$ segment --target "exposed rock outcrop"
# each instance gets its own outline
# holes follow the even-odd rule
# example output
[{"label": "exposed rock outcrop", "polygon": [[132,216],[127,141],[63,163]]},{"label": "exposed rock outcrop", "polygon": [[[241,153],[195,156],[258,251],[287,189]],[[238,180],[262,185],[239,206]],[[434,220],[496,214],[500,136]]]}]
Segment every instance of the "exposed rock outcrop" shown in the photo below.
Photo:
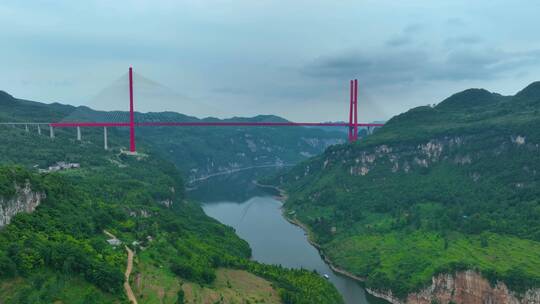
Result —
[{"label": "exposed rock outcrop", "polygon": [[464,304],[540,304],[540,289],[532,289],[525,292],[525,294],[517,294],[509,289],[504,283],[500,282],[493,286],[489,281],[482,277],[479,273],[472,271],[464,271],[453,274],[440,274],[432,279],[432,284],[428,287],[416,293],[410,293],[405,301],[399,299],[388,293],[371,290],[367,290],[374,295],[385,299],[394,304],[399,304],[403,303],[412,304],[430,304],[435,303],[446,304],[451,303]]},{"label": "exposed rock outcrop", "polygon": [[34,211],[36,207],[40,204],[45,197],[45,193],[33,191],[31,187],[30,183],[26,183],[24,187],[21,187],[17,185],[14,186],[16,190],[16,194],[10,198],[6,198],[0,197],[0,228],[10,223],[11,219],[17,214],[21,212],[25,212],[29,213]]}]

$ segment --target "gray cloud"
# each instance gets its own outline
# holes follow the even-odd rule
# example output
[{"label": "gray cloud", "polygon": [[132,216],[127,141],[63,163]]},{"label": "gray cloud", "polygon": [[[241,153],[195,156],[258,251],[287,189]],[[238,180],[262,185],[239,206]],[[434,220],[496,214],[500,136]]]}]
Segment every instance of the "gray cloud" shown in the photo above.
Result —
[{"label": "gray cloud", "polygon": [[345,80],[356,77],[360,78],[362,82],[374,86],[398,85],[419,82],[443,80],[459,81],[483,79],[487,80],[503,76],[507,73],[517,71],[523,67],[536,65],[540,63],[540,50],[532,50],[520,52],[511,52],[488,48],[477,48],[473,49],[461,48],[439,53],[431,53],[419,48],[399,49],[368,53],[360,51],[352,51],[336,55],[319,57],[304,67],[303,74],[315,78],[333,78]]},{"label": "gray cloud", "polygon": [[410,82],[414,80],[424,67],[424,59],[429,55],[421,50],[398,50],[396,51],[387,51],[373,54],[356,51],[332,56],[320,57],[305,67],[304,72],[306,75],[318,78],[335,78],[344,80],[357,77],[361,79],[363,83],[371,85],[380,85],[400,82],[398,83]]},{"label": "gray cloud", "polygon": [[483,49],[479,50],[459,50],[450,52],[442,63],[430,67],[431,73],[426,74],[427,78],[456,80],[479,79],[491,79],[503,76],[507,73],[517,71],[526,66],[531,66],[538,65],[540,58],[540,50],[532,50],[520,52],[511,52],[494,49]]},{"label": "gray cloud", "polygon": [[412,44],[414,41],[413,37],[417,37],[420,32],[424,30],[425,26],[420,23],[414,23],[408,25],[404,27],[400,34],[386,41],[385,45],[391,47],[400,47]]}]

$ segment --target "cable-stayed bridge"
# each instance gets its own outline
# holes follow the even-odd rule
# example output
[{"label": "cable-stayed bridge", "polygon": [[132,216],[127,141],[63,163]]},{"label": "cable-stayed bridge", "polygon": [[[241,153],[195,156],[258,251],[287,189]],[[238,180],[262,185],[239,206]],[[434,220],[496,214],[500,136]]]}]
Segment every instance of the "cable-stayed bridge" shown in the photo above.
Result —
[{"label": "cable-stayed bridge", "polygon": [[86,127],[102,127],[104,131],[104,148],[108,150],[107,127],[125,127],[129,128],[130,144],[130,152],[135,153],[136,149],[135,133],[137,128],[142,127],[220,127],[237,126],[247,127],[251,126],[256,127],[281,127],[294,126],[317,127],[346,127],[348,130],[348,140],[351,142],[358,140],[358,131],[359,127],[367,127],[368,129],[383,126],[381,123],[358,123],[358,80],[350,80],[349,118],[348,116],[348,122],[314,122],[262,121],[258,122],[248,121],[179,121],[171,120],[175,116],[169,117],[163,114],[148,113],[142,114],[135,112],[134,105],[134,91],[133,70],[130,66],[128,74],[129,84],[127,90],[129,94],[129,112],[115,111],[107,112],[107,117],[86,117],[83,115],[78,115],[77,111],[73,114],[57,122],[8,122],[0,123],[2,125],[24,125],[26,130],[29,131],[29,126],[36,126],[39,134],[42,132],[41,126],[48,126],[51,139],[55,137],[54,128],[77,128],[77,140],[82,140],[81,128]]}]

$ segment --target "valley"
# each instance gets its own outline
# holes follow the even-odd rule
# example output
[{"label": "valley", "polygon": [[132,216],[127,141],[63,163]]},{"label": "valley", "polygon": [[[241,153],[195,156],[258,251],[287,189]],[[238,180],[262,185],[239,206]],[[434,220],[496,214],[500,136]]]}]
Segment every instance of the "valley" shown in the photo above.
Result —
[{"label": "valley", "polygon": [[[302,128],[292,128],[278,140],[271,127],[266,133],[254,133],[246,128],[216,129],[217,138],[204,140],[207,145],[224,141],[243,142],[247,146],[231,145],[232,149],[198,149],[215,154],[195,157],[185,165],[196,138],[212,138],[187,128],[171,134],[157,128],[140,132],[149,139],[134,157],[122,152],[126,129],[110,130],[110,150],[99,147],[99,130],[86,129],[83,141],[78,141],[69,130],[58,130],[54,139],[18,128],[4,127],[2,153],[2,221],[6,227],[0,233],[2,280],[0,294],[8,304],[35,298],[52,299],[60,293],[60,302],[76,302],[89,296],[112,304],[126,295],[131,302],[158,303],[221,301],[227,304],[245,300],[293,303],[309,303],[315,299],[321,303],[379,303],[381,297],[392,303],[429,303],[433,301],[482,302],[486,297],[497,300],[509,298],[516,303],[536,302],[540,266],[537,215],[538,152],[537,111],[540,89],[536,82],[514,96],[503,96],[482,90],[468,90],[454,95],[435,106],[415,108],[390,120],[386,126],[357,143],[330,145],[339,141],[333,133],[309,128],[313,139],[307,141]],[[18,100],[8,95],[0,105],[12,118],[31,110],[68,111],[74,108]],[[256,184],[271,184],[287,192],[283,207]],[[106,229],[118,237],[118,244],[104,245],[100,231]],[[132,271],[125,285],[122,279],[128,252],[132,252]],[[61,161],[74,165],[62,170],[43,170]],[[74,110],[89,115],[105,115],[85,108]],[[283,220],[280,210],[289,221],[303,227],[309,235]],[[171,144],[184,147],[184,157],[177,154]],[[307,241],[307,237],[324,254],[324,260]],[[18,292],[8,294],[14,283],[21,287]],[[309,143],[310,152],[293,142]],[[224,226],[207,217],[205,213],[234,228]],[[241,156],[246,161],[230,160],[231,155]],[[78,256],[79,264],[63,255]],[[461,282],[474,280],[476,288]],[[321,292],[308,293],[313,288]]]},{"label": "valley", "polygon": [[0,304],[540,304],[540,82],[539,1],[446,0],[378,1],[254,1],[244,0],[148,1],[144,0],[28,1],[0,0],[0,165]]},{"label": "valley", "polygon": [[[117,303],[126,299],[134,303],[199,303],[211,301],[226,303],[268,301],[272,303],[385,303],[423,303],[440,302],[481,303],[489,298],[496,302],[537,303],[540,276],[538,209],[538,108],[540,85],[535,82],[514,96],[504,96],[477,89],[457,93],[435,106],[415,108],[390,120],[384,127],[357,143],[331,145],[339,142],[334,133],[313,129],[308,141],[303,128],[289,128],[285,136],[279,137],[271,127],[262,134],[243,128],[212,130],[211,134],[188,135],[200,131],[187,128],[178,133],[167,133],[159,128],[140,132],[150,139],[139,146],[140,152],[133,155],[124,152],[126,129],[110,130],[110,149],[104,150],[99,144],[100,130],[88,129],[80,142],[69,130],[58,130],[54,139],[15,127],[3,127],[0,178],[3,229],[0,233],[0,297],[7,303],[56,300],[60,303],[86,303],[90,297],[99,303]],[[7,95],[0,107],[13,118],[26,119],[29,110],[51,111],[51,117],[74,108],[17,100]],[[283,205],[263,190],[262,183],[283,189],[287,197]],[[199,148],[200,156],[192,156],[199,143],[193,138],[205,138],[205,146],[228,141],[233,149]],[[127,281],[122,280],[127,259],[133,267]],[[105,242],[103,229],[118,237]],[[61,170],[50,170],[58,163],[70,164]],[[171,144],[184,147],[182,157]],[[91,109],[81,109],[89,115],[97,115]],[[324,257],[306,241],[308,237]],[[306,235],[291,222],[308,231]]]}]

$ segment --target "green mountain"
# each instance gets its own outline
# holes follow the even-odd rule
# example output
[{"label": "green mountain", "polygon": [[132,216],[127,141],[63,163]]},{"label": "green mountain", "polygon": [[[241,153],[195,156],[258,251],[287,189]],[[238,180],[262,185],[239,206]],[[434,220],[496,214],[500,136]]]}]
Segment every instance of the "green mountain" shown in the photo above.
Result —
[{"label": "green mountain", "polygon": [[[342,132],[299,127],[152,127],[141,127],[136,130],[136,137],[139,142],[145,143],[164,158],[175,163],[187,179],[198,178],[233,169],[258,166],[293,164],[320,153],[330,145],[343,142],[347,139]],[[128,112],[111,112],[95,111],[87,107],[76,107],[58,104],[49,105],[41,103],[17,99],[4,92],[0,92],[0,122],[28,121],[39,122],[79,121],[88,122],[129,121]],[[145,122],[165,121],[184,122],[215,122],[224,121],[247,122],[285,122],[285,119],[271,115],[261,115],[250,118],[238,117],[222,120],[215,118],[200,119],[173,112],[161,112],[159,113],[136,113],[136,121]],[[129,137],[127,128],[118,128],[112,131],[118,134],[115,140],[110,139],[109,145],[127,147]],[[88,128],[81,128],[84,141],[93,139],[101,145],[101,137],[92,137],[98,131]],[[68,136],[74,136],[75,132],[73,128],[62,130]],[[56,137],[67,136],[61,134]]]},{"label": "green mountain", "polygon": [[[365,279],[368,287],[404,300],[408,295],[432,284],[432,278],[440,274],[473,269],[493,283],[500,281],[522,296],[527,289],[540,287],[540,135],[540,82],[532,84],[514,96],[503,96],[475,88],[453,95],[436,106],[418,107],[393,118],[373,135],[358,143],[330,147],[321,155],[304,162],[273,180],[290,194],[284,208],[290,217],[307,225],[315,241],[321,245],[322,250],[335,265]],[[432,301],[442,300],[433,296]]]},{"label": "green mountain", "polygon": [[[184,195],[184,180],[175,165],[161,157],[154,146],[141,140],[139,155],[129,155],[121,150],[126,142],[125,130],[109,130],[110,150],[102,149],[102,129],[83,129],[83,141],[77,142],[74,129],[57,130],[55,139],[19,127],[0,126],[0,261],[0,303],[128,303],[123,286],[129,247],[135,254],[129,283],[139,303],[181,303],[195,301],[255,302],[280,303],[341,303],[342,299],[335,288],[319,275],[305,270],[291,270],[276,266],[264,265],[250,260],[251,251],[247,243],[239,238],[232,229],[206,216],[198,204],[187,200]],[[30,119],[61,119],[73,111],[73,107],[56,104],[49,105],[15,99],[6,94],[0,94],[0,117],[2,121],[24,121]]]}]

